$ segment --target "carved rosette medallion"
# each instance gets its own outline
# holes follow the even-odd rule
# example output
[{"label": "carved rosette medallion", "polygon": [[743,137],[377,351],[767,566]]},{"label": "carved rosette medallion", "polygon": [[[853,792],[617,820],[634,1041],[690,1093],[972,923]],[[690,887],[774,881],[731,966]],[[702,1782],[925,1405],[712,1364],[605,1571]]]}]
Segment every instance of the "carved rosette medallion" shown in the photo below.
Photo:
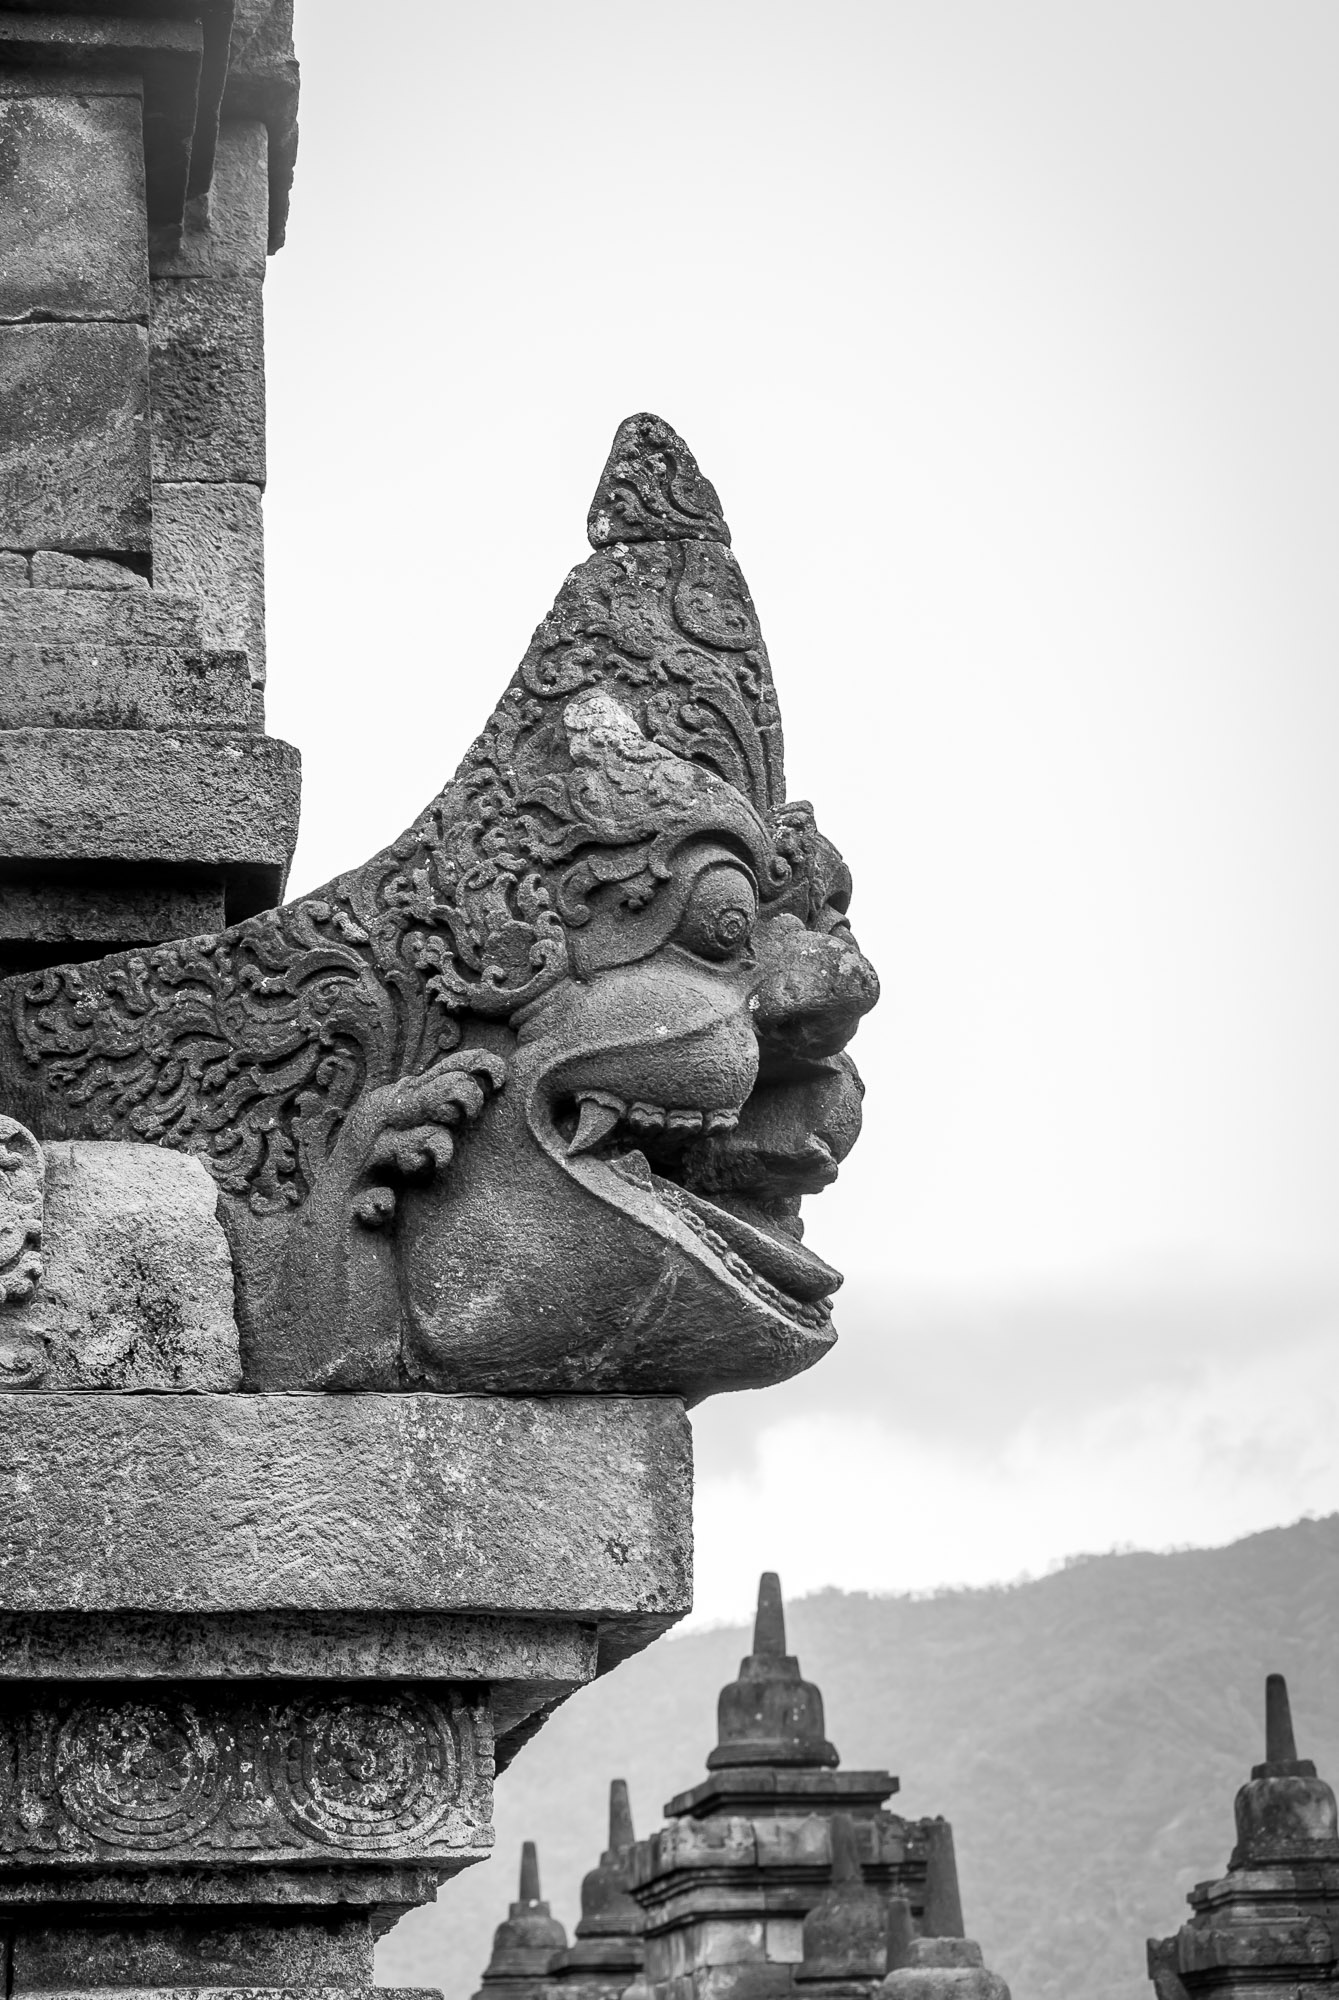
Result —
[{"label": "carved rosette medallion", "polygon": [[423,1698],[349,1696],[333,1702],[301,1701],[278,1714],[270,1739],[272,1791],[283,1818],[311,1840],[360,1852],[403,1851],[429,1840],[454,1807],[459,1794],[460,1752],[450,1720],[438,1707]]},{"label": "carved rosette medallion", "polygon": [[72,1824],[97,1842],[139,1850],[168,1851],[197,1840],[216,1818],[223,1800],[226,1778],[224,1753],[217,1736],[185,1702],[124,1702],[110,1708],[91,1703],[78,1707],[60,1729],[55,1743],[54,1780],[59,1802]]},{"label": "carved rosette medallion", "polygon": [[473,1691],[382,1686],[307,1691],[238,1687],[91,1697],[71,1690],[13,1691],[0,1716],[0,1869],[34,1863],[126,1865],[161,1860],[214,1866],[355,1857],[464,1863],[491,1846],[492,1722],[486,1695]]}]

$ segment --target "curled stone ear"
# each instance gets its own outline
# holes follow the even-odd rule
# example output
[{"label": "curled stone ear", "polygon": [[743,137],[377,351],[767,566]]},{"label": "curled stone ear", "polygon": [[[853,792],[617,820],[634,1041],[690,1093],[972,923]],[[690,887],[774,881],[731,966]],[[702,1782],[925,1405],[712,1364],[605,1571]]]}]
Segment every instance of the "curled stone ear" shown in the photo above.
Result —
[{"label": "curled stone ear", "polygon": [[41,1246],[44,1215],[45,1161],[40,1144],[27,1128],[14,1119],[0,1116],[0,1306],[24,1304],[32,1296],[42,1276]]},{"label": "curled stone ear", "polygon": [[401,1079],[368,1093],[355,1115],[362,1158],[355,1168],[359,1190],[353,1194],[352,1214],[364,1228],[380,1229],[393,1218],[396,1206],[394,1180],[423,1181],[448,1168],[455,1151],[455,1131],[477,1119],[491,1094],[502,1087],[506,1071],[501,1059],[479,1048],[455,1050],[420,1076]]}]

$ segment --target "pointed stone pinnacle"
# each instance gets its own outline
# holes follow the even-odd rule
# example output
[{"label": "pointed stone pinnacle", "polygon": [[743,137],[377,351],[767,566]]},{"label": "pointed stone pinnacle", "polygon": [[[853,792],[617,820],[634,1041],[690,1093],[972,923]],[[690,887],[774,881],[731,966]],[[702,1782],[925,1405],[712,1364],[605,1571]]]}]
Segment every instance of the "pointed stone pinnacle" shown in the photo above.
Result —
[{"label": "pointed stone pinnacle", "polygon": [[539,1870],[536,1843],[527,1840],[522,1844],[518,1900],[523,1903],[541,1901]]},{"label": "pointed stone pinnacle", "polygon": [[890,1973],[909,1964],[912,1944],[916,1936],[909,1903],[905,1897],[893,1896],[888,1907],[886,1970]]},{"label": "pointed stone pinnacle", "polygon": [[627,1782],[621,1778],[611,1780],[609,1806],[609,1850],[618,1851],[633,1847],[635,1839]]},{"label": "pointed stone pinnacle", "polygon": [[831,1880],[834,1885],[863,1884],[863,1871],[857,1849],[854,1824],[850,1815],[839,1813],[832,1816],[830,1822],[831,1864]]},{"label": "pointed stone pinnacle", "polygon": [[783,1657],[786,1653],[786,1641],[783,1603],[779,1575],[774,1572],[763,1572],[759,1584],[753,1650],[755,1657]]},{"label": "pointed stone pinnacle", "polygon": [[1297,1762],[1297,1753],[1288,1692],[1285,1676],[1272,1672],[1266,1679],[1266,1762],[1271,1764]]}]

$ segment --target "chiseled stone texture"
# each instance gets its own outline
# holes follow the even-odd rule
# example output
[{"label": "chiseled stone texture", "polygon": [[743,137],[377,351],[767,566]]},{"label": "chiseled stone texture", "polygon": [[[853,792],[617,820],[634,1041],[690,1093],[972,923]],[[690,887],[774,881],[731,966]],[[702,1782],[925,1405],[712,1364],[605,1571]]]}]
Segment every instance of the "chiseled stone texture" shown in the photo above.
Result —
[{"label": "chiseled stone texture", "polygon": [[0,589],[0,729],[58,728],[141,729],[250,729],[252,694],[245,656],[238,652],[206,654],[201,640],[198,608],[192,601],[147,591]]},{"label": "chiseled stone texture", "polygon": [[30,583],[40,589],[106,591],[137,591],[147,593],[149,586],[148,577],[124,562],[93,556],[79,556],[50,551],[35,551],[30,562]]},{"label": "chiseled stone texture", "polygon": [[241,1375],[229,1250],[216,1214],[215,1187],[199,1162],[190,1155],[119,1142],[75,1141],[47,1145],[42,1277],[29,1303],[0,1315],[0,1383],[30,1389],[226,1391],[239,1387]]},{"label": "chiseled stone texture", "polygon": [[263,683],[265,666],[263,521],[260,490],[254,485],[164,482],[153,485],[153,567],[155,588],[199,598],[206,646],[213,650],[247,652],[252,682]]},{"label": "chiseled stone texture", "polygon": [[65,96],[0,97],[0,322],[51,319],[143,321],[149,309],[141,102],[138,94]]},{"label": "chiseled stone texture", "polygon": [[691,1430],[680,1402],[654,1398],[490,1398],[371,1393],[311,1396],[218,1395],[158,1397],[0,1396],[0,1601],[12,1612],[69,1610],[229,1612],[244,1610],[492,1609],[619,1620],[648,1637],[683,1615],[691,1605]]},{"label": "chiseled stone texture", "polygon": [[260,279],[154,278],[150,330],[152,385],[153,478],[157,481],[265,484],[265,407],[262,288]]},{"label": "chiseled stone texture", "polygon": [[66,1919],[51,1928],[40,1925],[19,1930],[13,1942],[11,1971],[14,1995],[65,1992],[82,1987],[134,1988],[184,1986],[371,1986],[373,1937],[364,1918],[346,1914],[289,1916],[268,1912],[250,1922],[223,1929],[202,1914],[165,1913],[143,1919],[133,1933],[105,1914]]},{"label": "chiseled stone texture", "polygon": [[168,872],[135,871],[135,879],[85,886],[70,882],[64,875],[37,870],[21,882],[0,881],[0,940],[17,943],[67,944],[74,946],[102,945],[106,950],[129,944],[197,936],[223,928],[226,920],[224,879],[220,873],[203,882],[175,880]]},{"label": "chiseled stone texture", "polygon": [[268,137],[265,125],[259,119],[225,119],[220,127],[213,180],[205,216],[189,209],[181,240],[173,255],[155,258],[152,267],[153,277],[226,279],[235,278],[264,279],[268,252]]},{"label": "chiseled stone texture", "polygon": [[297,833],[300,763],[296,749],[276,739],[229,731],[36,728],[0,731],[0,852],[14,860],[120,859],[193,864],[200,867],[247,864],[267,867],[283,877]]},{"label": "chiseled stone texture", "polygon": [[87,324],[0,326],[0,544],[13,548],[135,552],[150,548],[150,459],[148,335],[139,325]]}]

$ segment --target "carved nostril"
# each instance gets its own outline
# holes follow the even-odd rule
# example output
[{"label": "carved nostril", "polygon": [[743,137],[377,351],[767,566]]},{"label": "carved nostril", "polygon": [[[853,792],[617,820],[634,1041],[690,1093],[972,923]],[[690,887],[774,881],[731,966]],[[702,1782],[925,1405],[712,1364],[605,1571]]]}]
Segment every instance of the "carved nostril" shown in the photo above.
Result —
[{"label": "carved nostril", "polygon": [[758,989],[754,1026],[761,1039],[793,1054],[809,1057],[831,1056],[841,1050],[853,1035],[861,1018],[875,1006],[879,996],[878,976],[847,930],[819,934],[797,928],[786,934]]}]

